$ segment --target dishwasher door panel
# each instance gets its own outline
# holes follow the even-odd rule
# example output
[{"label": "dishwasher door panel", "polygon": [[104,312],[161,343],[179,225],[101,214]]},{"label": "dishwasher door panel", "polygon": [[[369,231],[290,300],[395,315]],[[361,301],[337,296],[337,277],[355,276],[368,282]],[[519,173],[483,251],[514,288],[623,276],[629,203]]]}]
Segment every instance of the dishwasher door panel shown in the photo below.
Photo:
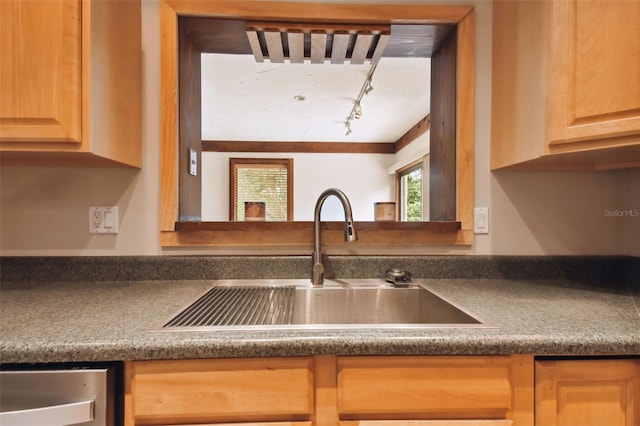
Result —
[{"label": "dishwasher door panel", "polygon": [[113,391],[114,371],[108,368],[90,369],[54,370],[0,371],[0,426],[65,426],[69,425],[88,426],[114,426],[114,395]]}]

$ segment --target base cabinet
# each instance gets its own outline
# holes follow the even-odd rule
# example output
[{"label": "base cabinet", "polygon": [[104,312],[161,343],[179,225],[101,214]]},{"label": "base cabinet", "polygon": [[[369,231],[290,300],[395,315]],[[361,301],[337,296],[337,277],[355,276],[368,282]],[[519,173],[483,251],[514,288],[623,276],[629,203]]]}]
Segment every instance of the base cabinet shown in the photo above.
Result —
[{"label": "base cabinet", "polygon": [[536,361],[535,366],[536,385],[535,396],[535,426],[568,426],[572,425],[589,426],[632,426],[640,424],[640,359],[624,359],[620,360],[576,360]]},{"label": "base cabinet", "polygon": [[[374,426],[378,420],[389,420],[397,424],[419,425],[440,424],[426,422],[437,420],[463,425],[473,424],[488,425],[532,424],[532,395],[533,389],[532,356],[447,356],[403,357],[391,356],[387,357],[338,357],[337,384],[337,401],[339,418],[343,420],[353,419],[358,421],[340,423],[346,425]],[[411,423],[417,420],[425,421]]]},{"label": "base cabinet", "polygon": [[212,425],[329,426],[533,426],[533,356],[441,356],[345,357],[330,356],[236,359],[157,361],[134,361],[125,363],[125,425],[206,424]]},{"label": "base cabinet", "polygon": [[249,423],[245,422],[238,423],[235,422],[231,423],[214,423],[187,425],[182,426],[311,426],[311,422],[253,422]]},{"label": "base cabinet", "polygon": [[414,420],[393,420],[371,421],[364,420],[366,421],[344,421],[340,422],[340,426],[423,426],[510,426],[514,424],[511,420]]},{"label": "base cabinet", "polygon": [[640,358],[604,359],[534,360],[533,355],[493,356],[382,356],[356,357],[327,355],[310,357],[248,358],[204,360],[136,361],[125,362],[125,426],[144,425],[293,426],[533,426],[636,426],[640,423]]},{"label": "base cabinet", "polygon": [[239,359],[152,361],[133,362],[126,365],[125,410],[125,425],[142,424],[149,425],[206,423],[217,424],[244,422],[248,424],[293,425],[299,426],[308,425],[313,411],[312,358],[256,358],[252,359]]}]

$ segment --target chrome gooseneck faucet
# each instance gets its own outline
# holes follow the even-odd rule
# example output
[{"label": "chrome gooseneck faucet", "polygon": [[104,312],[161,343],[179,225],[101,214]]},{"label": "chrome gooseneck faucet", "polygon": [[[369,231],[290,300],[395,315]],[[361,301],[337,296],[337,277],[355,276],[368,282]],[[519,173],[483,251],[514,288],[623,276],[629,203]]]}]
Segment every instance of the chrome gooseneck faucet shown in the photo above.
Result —
[{"label": "chrome gooseneck faucet", "polygon": [[332,195],[336,196],[340,201],[343,207],[345,216],[345,221],[344,242],[351,242],[358,241],[353,221],[351,205],[347,197],[341,190],[334,188],[329,188],[320,195],[316,203],[314,213],[314,250],[312,256],[312,277],[311,281],[314,286],[321,286],[324,281],[324,267],[322,261],[320,226],[320,222],[321,210],[325,200]]}]

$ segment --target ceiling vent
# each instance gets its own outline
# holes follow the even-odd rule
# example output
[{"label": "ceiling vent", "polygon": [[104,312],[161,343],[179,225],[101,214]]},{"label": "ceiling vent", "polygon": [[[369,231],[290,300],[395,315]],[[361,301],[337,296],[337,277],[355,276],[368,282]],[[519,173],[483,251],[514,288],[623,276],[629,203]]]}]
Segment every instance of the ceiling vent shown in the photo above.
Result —
[{"label": "ceiling vent", "polygon": [[329,60],[331,64],[364,64],[366,60],[375,65],[382,55],[390,35],[390,25],[342,25],[260,22],[247,22],[246,31],[254,58],[258,62],[270,61],[274,63],[283,63],[287,61],[294,63],[303,63],[307,61],[316,64],[321,64]]}]

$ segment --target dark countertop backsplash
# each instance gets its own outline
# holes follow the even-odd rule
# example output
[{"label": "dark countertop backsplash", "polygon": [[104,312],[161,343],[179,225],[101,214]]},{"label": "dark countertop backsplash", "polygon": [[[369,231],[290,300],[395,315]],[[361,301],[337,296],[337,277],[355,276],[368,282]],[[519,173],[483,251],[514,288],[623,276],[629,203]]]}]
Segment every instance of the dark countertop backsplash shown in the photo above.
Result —
[{"label": "dark countertop backsplash", "polygon": [[[101,256],[35,257],[0,257],[0,281],[11,282],[30,281],[114,281],[248,279],[307,278],[312,273],[310,256],[199,256]],[[442,279],[562,279],[595,284],[600,283],[640,286],[640,258],[625,256],[476,256],[472,255],[452,256],[442,255],[422,256],[325,256],[325,278],[382,278],[387,269],[398,268],[409,271],[417,278]]]}]

